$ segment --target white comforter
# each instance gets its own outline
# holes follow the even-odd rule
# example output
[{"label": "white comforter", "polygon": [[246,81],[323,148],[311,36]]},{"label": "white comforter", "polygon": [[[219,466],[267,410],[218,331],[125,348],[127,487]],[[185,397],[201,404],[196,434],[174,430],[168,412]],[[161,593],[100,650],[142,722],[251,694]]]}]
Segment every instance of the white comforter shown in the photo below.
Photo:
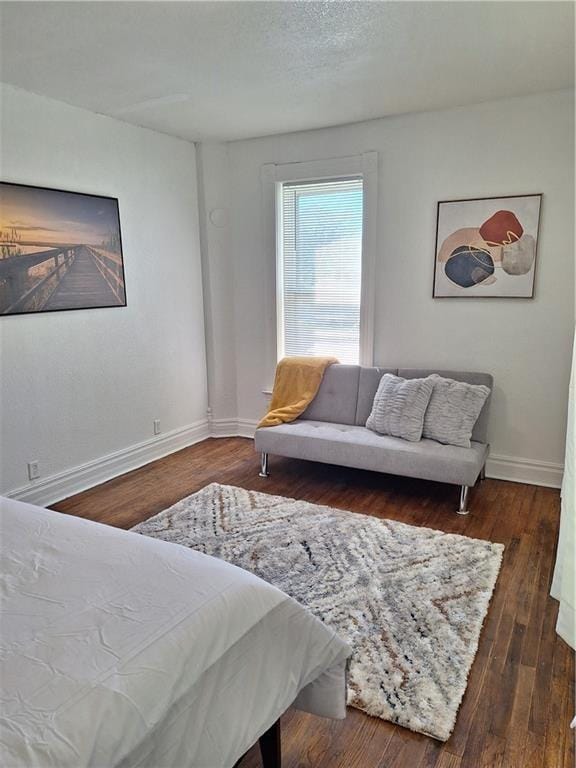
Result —
[{"label": "white comforter", "polygon": [[327,716],[344,717],[345,686],[344,668],[349,649],[338,637],[285,594],[243,570],[183,547],[18,502],[2,500],[1,528],[2,550],[0,678],[2,685],[0,732],[0,763],[3,767],[68,768],[124,766],[226,768],[235,762],[296,698],[296,704]]}]

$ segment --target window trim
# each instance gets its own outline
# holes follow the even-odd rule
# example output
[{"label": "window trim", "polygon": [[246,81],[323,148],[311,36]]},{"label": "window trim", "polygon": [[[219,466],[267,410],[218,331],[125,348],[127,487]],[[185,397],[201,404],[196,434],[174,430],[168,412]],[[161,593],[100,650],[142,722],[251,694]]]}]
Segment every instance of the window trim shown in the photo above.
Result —
[{"label": "window trim", "polygon": [[266,337],[267,376],[272,380],[280,349],[280,337],[282,277],[280,273],[280,240],[282,233],[277,224],[280,220],[278,207],[281,202],[281,186],[284,182],[317,181],[361,176],[363,180],[363,223],[359,361],[360,365],[369,366],[373,365],[374,345],[375,282],[375,268],[377,241],[378,171],[378,154],[374,150],[354,156],[284,164],[264,164],[261,169],[261,176],[263,203],[263,226],[267,273],[266,277],[265,308],[266,319],[273,325]]}]

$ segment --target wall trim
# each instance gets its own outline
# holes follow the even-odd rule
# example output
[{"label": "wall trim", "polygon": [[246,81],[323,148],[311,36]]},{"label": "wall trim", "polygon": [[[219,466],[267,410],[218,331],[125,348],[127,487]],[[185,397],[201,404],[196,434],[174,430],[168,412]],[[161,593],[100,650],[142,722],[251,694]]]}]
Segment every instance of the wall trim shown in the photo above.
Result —
[{"label": "wall trim", "polygon": [[244,437],[253,438],[258,424],[257,420],[244,419],[238,418],[238,435]]},{"label": "wall trim", "polygon": [[237,418],[232,417],[230,418],[210,419],[209,423],[211,436],[216,438],[225,437],[232,437],[239,436],[239,426]]},{"label": "wall trim", "polygon": [[561,488],[564,466],[560,463],[547,462],[517,457],[513,457],[493,454],[488,457],[486,468],[486,475],[490,478],[556,488]]},{"label": "wall trim", "polygon": [[208,421],[204,419],[166,433],[56,474],[33,482],[7,493],[8,497],[42,506],[49,505],[149,463],[188,446],[201,441],[211,436]]},{"label": "wall trim", "polygon": [[241,437],[252,438],[257,427],[258,421],[254,420],[233,418],[225,418],[221,419],[212,419],[210,422],[211,436],[216,438],[223,437]]},{"label": "wall trim", "polygon": [[[190,425],[142,442],[54,475],[30,483],[5,494],[9,497],[42,506],[49,505],[130,471],[210,437],[238,437],[253,438],[258,422],[252,419],[236,418],[200,420]],[[563,464],[499,455],[491,455],[487,462],[486,473],[489,478],[555,488],[561,488],[563,472]]]}]

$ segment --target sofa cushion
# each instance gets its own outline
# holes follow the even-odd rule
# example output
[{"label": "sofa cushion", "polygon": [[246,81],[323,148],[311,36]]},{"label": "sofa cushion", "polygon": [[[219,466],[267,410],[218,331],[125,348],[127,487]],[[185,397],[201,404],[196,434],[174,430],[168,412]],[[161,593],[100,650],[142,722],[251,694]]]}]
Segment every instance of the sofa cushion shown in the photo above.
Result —
[{"label": "sofa cushion", "polygon": [[406,440],[415,442],[421,440],[425,414],[434,386],[432,378],[414,379],[409,380],[390,374],[383,374],[374,401],[371,413],[366,423],[366,427],[381,434],[402,438]]},{"label": "sofa cushion", "polygon": [[433,373],[429,378],[433,381],[433,390],[424,419],[423,436],[441,443],[464,447],[470,447],[472,430],[483,406],[491,390],[485,385],[475,385],[442,377]]},{"label": "sofa cushion", "polygon": [[[437,374],[443,377],[472,384],[484,385],[493,390],[493,377],[489,374],[485,373],[450,370],[429,369],[415,368],[399,368],[398,375],[404,378],[422,378],[433,374]],[[486,400],[474,427],[472,433],[472,441],[487,443],[487,432],[489,411],[491,394]]]},{"label": "sofa cushion", "polygon": [[360,371],[360,366],[339,364],[330,366],[325,372],[319,389],[314,399],[300,418],[321,421],[330,421],[353,425],[355,421]]},{"label": "sofa cushion", "polygon": [[472,442],[470,449],[443,444],[425,438],[418,442],[410,442],[399,438],[381,435],[361,426],[298,419],[292,423],[255,430],[255,450],[290,457],[431,480],[461,485],[473,485],[486,459],[488,448],[484,444]]}]

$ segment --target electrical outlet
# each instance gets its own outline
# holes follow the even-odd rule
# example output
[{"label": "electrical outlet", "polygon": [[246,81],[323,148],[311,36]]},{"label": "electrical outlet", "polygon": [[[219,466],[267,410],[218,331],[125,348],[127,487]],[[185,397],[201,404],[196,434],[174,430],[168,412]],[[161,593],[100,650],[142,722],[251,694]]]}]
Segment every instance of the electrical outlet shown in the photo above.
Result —
[{"label": "electrical outlet", "polygon": [[156,419],[153,423],[154,429],[154,435],[157,435],[161,433],[160,420]]},{"label": "electrical outlet", "polygon": [[37,460],[27,463],[28,473],[29,480],[33,480],[39,478],[40,474],[39,469],[39,464]]}]

